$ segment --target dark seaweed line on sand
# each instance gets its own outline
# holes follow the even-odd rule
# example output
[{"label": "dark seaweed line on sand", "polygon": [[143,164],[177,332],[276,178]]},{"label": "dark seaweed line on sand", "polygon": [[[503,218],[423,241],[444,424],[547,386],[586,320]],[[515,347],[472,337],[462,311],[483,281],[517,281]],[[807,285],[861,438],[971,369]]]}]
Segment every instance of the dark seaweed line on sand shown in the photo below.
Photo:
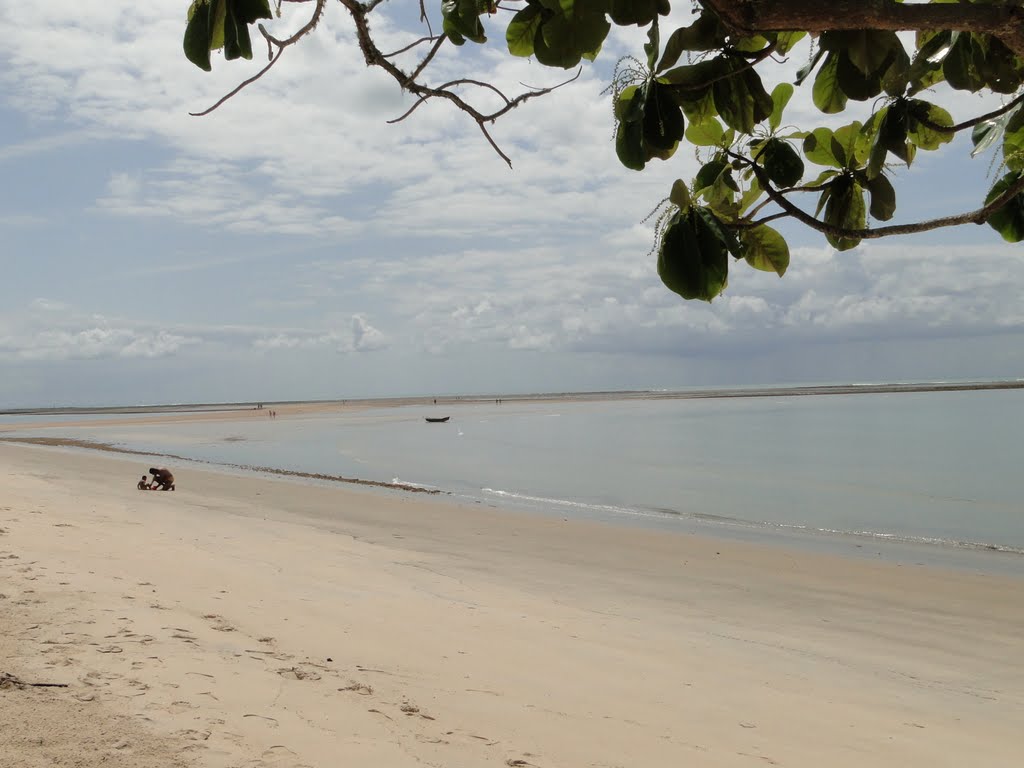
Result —
[{"label": "dark seaweed line on sand", "polygon": [[71,438],[0,437],[0,442],[16,443],[76,448],[139,456],[153,456],[213,466],[223,466],[250,471],[276,475],[386,488],[416,493],[437,494],[443,493],[438,489],[430,489],[408,484],[369,480],[365,479],[268,467],[220,462],[192,458],[175,454],[142,451],[124,448],[105,443]]}]

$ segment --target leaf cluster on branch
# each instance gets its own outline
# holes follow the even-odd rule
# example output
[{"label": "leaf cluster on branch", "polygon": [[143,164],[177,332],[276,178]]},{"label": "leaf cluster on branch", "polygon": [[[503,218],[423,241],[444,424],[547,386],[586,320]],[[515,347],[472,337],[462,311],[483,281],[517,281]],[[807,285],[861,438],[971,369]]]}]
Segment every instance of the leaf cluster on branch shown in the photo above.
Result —
[{"label": "leaf cluster on branch", "polygon": [[[856,247],[863,240],[986,222],[1010,243],[1024,238],[1024,0],[934,0],[914,3],[880,0],[692,0],[693,22],[664,31],[671,0],[440,0],[441,29],[434,31],[425,0],[418,0],[424,34],[396,52],[382,53],[370,31],[370,19],[386,0],[336,0],[349,16],[366,65],[382,69],[417,99],[401,121],[428,100],[443,99],[470,116],[501,158],[512,164],[487,129],[495,120],[531,99],[549,94],[576,78],[509,96],[490,83],[469,77],[431,84],[429,65],[443,45],[484,44],[491,28],[503,30],[509,54],[567,71],[596,58],[613,26],[634,26],[648,31],[643,51],[619,61],[609,86],[614,106],[616,155],[625,167],[641,172],[652,160],[668,161],[684,143],[697,147],[703,163],[693,179],[678,179],[658,209],[658,272],[666,286],[687,299],[711,300],[726,288],[731,257],[758,269],[784,274],[791,258],[785,238],[768,223],[789,218],[820,232],[840,251]],[[998,147],[1000,175],[977,209],[920,222],[886,225],[897,210],[897,192],[891,180],[901,166],[909,169],[919,151],[934,151],[969,130],[975,155]],[[285,40],[272,36],[260,21],[273,18],[270,0],[193,0],[184,37],[184,52],[199,68],[211,69],[210,52],[223,47],[226,59],[253,57],[249,27],[254,25],[267,43],[269,64],[203,113],[207,113],[266,73],[286,50],[314,30],[329,0],[276,0],[278,14],[282,3],[308,3],[313,9],[306,25]],[[784,128],[783,117],[795,87],[810,87],[813,104],[824,114],[845,113],[858,103],[865,118],[839,127]],[[942,83],[955,91],[1002,94],[1001,108],[957,120],[933,99]],[[811,40],[812,56],[791,83],[781,83],[768,93],[761,75],[780,64],[802,38]],[[498,109],[478,108],[473,96],[480,91],[500,98]],[[398,67],[397,56],[422,51],[411,70]],[[915,32],[910,49],[897,32]],[[812,179],[807,164],[820,167]]]}]

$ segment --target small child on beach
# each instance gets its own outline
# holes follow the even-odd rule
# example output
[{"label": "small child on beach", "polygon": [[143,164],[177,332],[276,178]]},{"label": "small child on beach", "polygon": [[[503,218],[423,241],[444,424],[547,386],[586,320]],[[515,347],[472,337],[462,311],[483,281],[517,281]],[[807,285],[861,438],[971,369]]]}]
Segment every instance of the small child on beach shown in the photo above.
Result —
[{"label": "small child on beach", "polygon": [[150,490],[150,485],[147,478],[147,475],[143,474],[137,486],[138,490]]}]

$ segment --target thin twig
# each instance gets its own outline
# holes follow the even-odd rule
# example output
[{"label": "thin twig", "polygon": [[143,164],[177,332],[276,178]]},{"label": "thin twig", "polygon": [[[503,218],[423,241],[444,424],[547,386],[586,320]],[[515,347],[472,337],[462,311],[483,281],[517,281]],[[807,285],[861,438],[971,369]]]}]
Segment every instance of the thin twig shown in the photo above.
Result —
[{"label": "thin twig", "polygon": [[384,58],[392,58],[413,48],[425,42],[431,42],[437,40],[437,37],[430,35],[421,38],[391,53],[386,54],[382,54]]},{"label": "thin twig", "polygon": [[249,85],[257,81],[279,61],[285,49],[282,46],[266,66],[253,76],[243,81],[237,86],[218,100],[211,106],[204,110],[199,112],[189,112],[190,116],[200,117],[209,114],[215,110],[238,93]]},{"label": "thin twig", "polygon": [[[285,0],[289,2],[307,2],[312,1],[316,3],[313,13],[308,22],[290,37],[284,40],[279,40],[268,33],[262,24],[257,25],[259,30],[268,43],[268,53],[271,61],[255,75],[245,80],[207,109],[199,112],[189,112],[191,116],[204,116],[209,114],[249,85],[262,78],[281,57],[284,49],[296,43],[312,31],[318,24],[322,16],[327,0]],[[272,56],[271,45],[276,46],[278,51],[276,56]]]}]

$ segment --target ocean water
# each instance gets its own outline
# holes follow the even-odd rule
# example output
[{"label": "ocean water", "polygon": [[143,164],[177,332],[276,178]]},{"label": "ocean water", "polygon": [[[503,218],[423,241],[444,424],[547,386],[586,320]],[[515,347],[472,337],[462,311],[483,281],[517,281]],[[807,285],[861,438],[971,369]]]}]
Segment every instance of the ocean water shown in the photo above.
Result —
[{"label": "ocean water", "polygon": [[[709,530],[751,538],[773,535],[865,542],[899,542],[1024,556],[1024,390],[703,399],[519,402],[387,408],[270,420],[261,411],[242,421],[103,427],[88,424],[55,430],[34,428],[23,419],[16,434],[96,440],[139,451],[174,455],[236,467],[257,466],[418,485],[444,490],[461,498],[553,514],[688,531]],[[448,424],[425,424],[427,416],[451,415]],[[187,469],[175,472],[187,484]]]}]

